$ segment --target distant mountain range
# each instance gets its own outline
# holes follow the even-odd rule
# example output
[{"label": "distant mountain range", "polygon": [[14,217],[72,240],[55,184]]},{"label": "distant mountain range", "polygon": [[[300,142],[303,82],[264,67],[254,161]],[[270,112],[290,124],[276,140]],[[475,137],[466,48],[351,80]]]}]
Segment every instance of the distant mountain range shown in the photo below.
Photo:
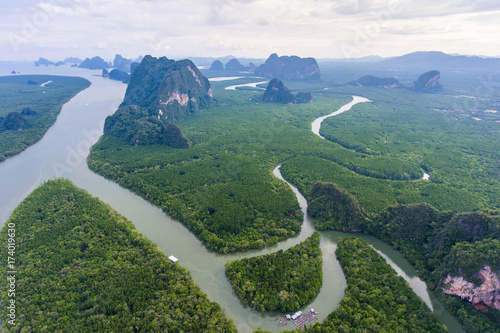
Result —
[{"label": "distant mountain range", "polygon": [[377,56],[368,56],[360,58],[328,59],[318,59],[319,65],[331,65],[344,66],[347,64],[354,66],[364,66],[375,67],[379,69],[412,69],[420,71],[436,69],[442,70],[465,71],[476,71],[480,72],[496,70],[500,70],[500,58],[448,54],[438,51],[419,51],[396,57],[384,58]]},{"label": "distant mountain range", "polygon": [[420,51],[393,58],[382,60],[376,64],[380,67],[391,69],[404,69],[408,68],[429,69],[438,68],[442,70],[482,71],[500,70],[500,58],[487,58],[476,56],[452,55],[437,51]]}]

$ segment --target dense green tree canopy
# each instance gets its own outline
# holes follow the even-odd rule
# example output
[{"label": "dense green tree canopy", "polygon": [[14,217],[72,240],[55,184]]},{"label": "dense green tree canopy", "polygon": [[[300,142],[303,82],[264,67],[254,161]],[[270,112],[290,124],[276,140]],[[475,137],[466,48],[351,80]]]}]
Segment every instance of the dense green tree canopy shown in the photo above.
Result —
[{"label": "dense green tree canopy", "polygon": [[[304,332],[350,332],[354,333],[369,332],[446,332],[445,328],[440,324],[437,318],[425,304],[413,291],[405,280],[397,274],[381,256],[364,241],[358,238],[346,238],[341,240],[336,251],[337,257],[341,265],[347,281],[347,286],[344,297],[340,303],[339,308],[333,311],[323,323],[316,323],[306,328]],[[300,328],[293,332],[303,332]]]},{"label": "dense green tree canopy", "polygon": [[316,232],[303,242],[284,251],[280,250],[277,253],[227,262],[225,272],[234,290],[242,302],[258,310],[267,310],[294,311],[307,304],[318,294],[322,284],[322,255],[320,247],[320,234]]},{"label": "dense green tree canopy", "polygon": [[54,123],[61,109],[63,104],[67,102],[80,91],[90,86],[90,82],[82,78],[45,75],[0,76],[0,162],[6,158],[20,152],[41,139],[50,126]]},{"label": "dense green tree canopy", "polygon": [[[138,233],[130,222],[96,198],[77,188],[69,181],[61,179],[47,182],[32,193],[18,206],[0,233],[1,244],[7,244],[9,226],[15,226],[15,242],[16,295],[15,299],[17,318],[15,326],[9,325],[6,307],[9,300],[6,287],[1,289],[1,319],[4,324],[3,330],[10,332],[171,332],[236,332],[233,323],[227,319],[219,305],[210,301],[193,282],[187,270],[169,261],[157,246]],[[0,252],[2,271],[7,271],[7,247],[1,247]]]}]

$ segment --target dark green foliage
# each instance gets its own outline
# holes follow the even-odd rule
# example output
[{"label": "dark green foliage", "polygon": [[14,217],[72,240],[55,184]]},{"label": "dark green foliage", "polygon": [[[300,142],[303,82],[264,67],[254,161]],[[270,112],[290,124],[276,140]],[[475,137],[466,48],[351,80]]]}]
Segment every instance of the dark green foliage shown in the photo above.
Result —
[{"label": "dark green foliage", "polygon": [[[90,85],[89,81],[84,78],[43,75],[25,75],[21,76],[12,76],[0,77],[0,128],[0,162],[6,158],[20,152],[41,139],[44,134],[55,121],[63,105],[76,94]],[[43,87],[39,85],[49,81],[53,81]]]},{"label": "dark green foliage", "polygon": [[[500,327],[500,312],[490,308],[488,314],[484,314],[469,304],[462,304],[451,299],[441,291],[442,281],[449,273],[453,276],[461,276],[480,285],[477,275],[484,266],[488,265],[496,272],[500,271],[500,263],[497,249],[500,245],[500,217],[498,212],[476,212],[459,214],[455,212],[441,212],[425,204],[418,205],[401,205],[393,207],[389,207],[361,227],[362,231],[373,235],[397,249],[419,270],[420,274],[443,302],[448,305],[448,309],[456,316],[468,332],[496,332]],[[472,321],[467,317],[477,318]]]},{"label": "dark green foliage", "polygon": [[21,114],[27,116],[36,115],[37,113],[37,112],[33,110],[29,107],[25,107],[21,112]]},{"label": "dark green foliage", "polygon": [[320,234],[316,232],[303,242],[284,251],[280,250],[278,252],[262,256],[232,261],[227,263],[225,267],[225,272],[234,290],[243,303],[261,311],[267,310],[294,311],[307,304],[318,294],[322,284],[322,255],[320,247]]},{"label": "dark green foliage", "polygon": [[5,118],[1,120],[0,129],[0,131],[11,130],[22,130],[30,127],[30,123],[21,113],[15,112],[10,112]]},{"label": "dark green foliage", "polygon": [[[187,270],[176,264],[171,264],[158,247],[138,233],[131,223],[100,201],[66,180],[49,181],[30,194],[15,211],[0,233],[0,241],[7,245],[7,223],[15,224],[16,242],[16,310],[18,315],[15,326],[8,325],[5,306],[8,300],[6,287],[0,291],[2,299],[1,308],[3,330],[10,332],[167,332],[236,332],[233,323],[226,318],[223,311],[218,304],[210,302],[191,279]],[[6,271],[7,255],[5,246],[0,249],[2,271]]]},{"label": "dark green foliage", "polygon": [[312,102],[312,95],[306,92],[302,92],[295,94],[290,91],[284,84],[280,79],[274,78],[269,83],[264,94],[263,98],[264,102],[272,102],[286,104],[293,104],[308,103]]},{"label": "dark green foliage", "polygon": [[347,84],[362,87],[366,86],[370,87],[389,88],[400,88],[404,86],[395,78],[384,78],[376,77],[371,75],[367,75],[360,78],[355,81],[350,82]]},{"label": "dark green foliage", "polygon": [[306,103],[311,103],[313,100],[312,94],[308,92],[299,92],[295,94],[297,104]]},{"label": "dark green foliage", "polygon": [[[462,110],[472,102],[477,109],[496,110],[495,100],[474,100],[439,94],[421,94],[405,89],[356,88],[357,94],[369,98],[374,102],[359,104],[341,115],[326,119],[322,124],[321,133],[324,137],[362,155],[347,155],[350,151],[336,153],[334,161],[343,160],[341,164],[360,174],[372,177],[398,179],[413,179],[422,178],[417,176],[415,166],[425,170],[432,177],[426,182],[382,182],[357,178],[347,173],[339,177],[330,174],[331,157],[326,161],[300,159],[300,169],[292,170],[303,178],[311,178],[308,188],[300,191],[307,194],[315,181],[334,182],[357,197],[365,209],[372,210],[364,202],[385,200],[403,204],[426,202],[441,210],[473,211],[474,207],[496,209],[500,208],[500,138],[495,118],[488,122],[484,114],[476,115],[485,121],[472,120]],[[302,181],[289,178],[295,185],[301,185]],[[292,171],[286,162],[282,167]],[[375,214],[383,207],[379,206],[374,210]],[[373,192],[379,192],[378,197],[373,197]],[[361,191],[361,182],[367,191]],[[463,82],[464,78],[457,78],[457,82]],[[314,168],[313,172],[303,166]]]},{"label": "dark green foliage", "polygon": [[[441,210],[458,209],[466,212],[477,206],[487,205],[491,194],[488,187],[480,186],[464,189],[470,178],[465,183],[455,178],[449,183],[430,181],[402,181],[393,179],[421,179],[423,172],[419,162],[420,157],[409,154],[385,152],[379,153],[367,143],[364,152],[348,150],[335,143],[318,138],[310,130],[310,123],[317,117],[330,113],[352,99],[347,96],[322,92],[315,94],[315,103],[290,106],[272,103],[261,103],[262,93],[242,91],[232,92],[223,89],[227,82],[213,82],[213,88],[219,102],[207,112],[203,112],[177,123],[191,143],[191,149],[175,150],[163,145],[141,146],[135,147],[107,135],[94,146],[89,157],[89,165],[94,171],[116,181],[160,207],[168,214],[181,221],[211,249],[226,252],[258,248],[289,237],[299,230],[300,212],[293,193],[273,179],[270,171],[282,162],[282,174],[306,196],[317,181],[334,183],[356,197],[364,209],[372,215],[392,205],[426,202]],[[363,114],[343,125],[347,128],[363,121],[372,112],[379,112],[379,107],[373,109],[370,102],[370,109],[357,105],[351,110],[333,119],[340,122],[351,114]],[[411,100],[416,96],[433,98],[437,95],[423,95],[408,91],[397,90],[399,98],[395,101]],[[420,109],[404,114],[404,118],[395,116],[402,124],[408,115],[425,112]],[[455,177],[450,166],[443,165],[446,172],[439,170],[448,177]],[[294,83],[294,89],[304,89],[313,84]],[[383,127],[375,119],[369,118],[377,124],[372,131],[378,131]],[[420,152],[414,144],[404,149]],[[438,169],[433,169],[432,177],[438,178]],[[442,140],[453,138],[451,130]],[[386,90],[377,89],[384,99]],[[444,156],[454,158],[455,151]],[[436,118],[430,118],[429,123],[436,123]],[[397,123],[391,123],[391,128],[397,128]],[[277,231],[285,228],[286,234]],[[380,111],[376,117],[384,117]],[[428,100],[425,105],[435,103]],[[481,181],[488,179],[481,175]]]},{"label": "dark green foliage", "polygon": [[213,102],[210,93],[210,83],[190,60],[174,61],[163,57],[158,59],[150,56],[146,56],[133,72],[121,107],[135,105],[149,109],[149,115],[158,116],[161,109],[163,113],[162,118],[169,122],[179,121],[196,112],[201,108],[205,108]]},{"label": "dark green foliage", "polygon": [[[210,84],[191,61],[187,60],[175,62],[164,57],[157,59],[147,55],[134,71],[131,77],[124,100],[118,110],[111,116],[107,117],[104,129],[106,135],[117,137],[122,139],[130,145],[141,145],[164,144],[176,148],[189,148],[189,143],[177,126],[168,124],[182,119],[197,112],[200,108],[207,107],[212,102]],[[115,69],[108,74],[111,79],[116,75],[117,79],[128,80],[128,74]]]},{"label": "dark green foliage", "polygon": [[104,128],[104,132],[108,135],[122,139],[130,145],[142,145],[165,144],[174,148],[188,148],[189,144],[188,140],[182,136],[180,129],[174,124],[170,123],[166,123],[153,116],[149,116],[147,109],[136,106],[127,106],[117,110],[114,115],[106,118]]},{"label": "dark green foliage", "polygon": [[181,131],[179,127],[175,124],[171,123],[169,123],[165,126],[165,130],[163,131],[163,135],[164,143],[174,148],[184,149],[190,147],[190,144],[188,140],[183,136]]},{"label": "dark green foliage", "polygon": [[[342,326],[351,328],[351,332],[441,332],[445,331],[435,316],[424,303],[411,289],[406,281],[396,273],[384,259],[363,240],[356,238],[346,238],[339,243],[336,254],[347,280],[347,287],[344,298],[341,302],[339,308],[329,315],[324,324],[324,328],[328,327],[342,331]],[[310,331],[316,331],[313,327]]]},{"label": "dark green foliage", "polygon": [[315,225],[318,230],[335,230],[351,232],[360,231],[362,226],[366,223],[367,218],[367,214],[355,197],[333,183],[325,183],[319,182],[314,184],[308,197],[308,212],[311,217],[315,218]]},{"label": "dark green foliage", "polygon": [[[477,211],[469,213],[455,214],[444,223],[440,225],[432,231],[432,237],[429,242],[431,247],[431,255],[437,259],[442,258],[447,255],[454,245],[461,243],[472,243],[484,240],[489,238],[500,239],[500,212],[488,211]],[[438,268],[434,266],[431,268]]]},{"label": "dark green foliage", "polygon": [[[371,159],[369,155],[365,158],[347,150],[338,150],[339,155],[326,158],[310,156],[302,156],[291,159],[283,163],[281,171],[285,178],[298,187],[301,192],[307,195],[311,190],[313,186],[317,181],[334,183],[356,197],[366,211],[375,214],[389,206],[422,202],[426,202],[443,210],[450,210],[458,207],[462,210],[472,210],[482,200],[473,193],[442,184],[437,184],[433,182],[419,181],[399,181],[387,180],[360,175],[365,173],[370,174],[389,173],[396,172],[393,163],[379,164],[376,156]],[[363,163],[359,167],[353,166],[357,173],[349,170],[353,164],[357,162]],[[403,170],[411,169],[411,164]],[[406,172],[394,175],[403,176]],[[347,168],[337,164],[346,164]]]},{"label": "dark green foliage", "polygon": [[428,248],[430,239],[436,230],[436,227],[441,225],[450,219],[450,215],[446,213],[441,213],[428,204],[419,204],[417,205],[400,205],[386,208],[374,217],[372,221],[362,228],[364,232],[369,233],[389,244],[403,253],[408,260],[412,263],[420,270],[425,270],[427,265],[426,260],[428,253]]},{"label": "dark green foliage", "polygon": [[292,92],[287,88],[281,80],[274,78],[269,83],[264,94],[263,98],[264,102],[271,102],[287,104],[296,104],[296,98]]},{"label": "dark green foliage", "polygon": [[[410,332],[414,333],[427,332],[444,332],[448,331],[439,323],[437,318],[425,304],[413,291],[406,281],[396,273],[384,259],[362,239],[356,238],[345,238],[339,242],[336,254],[346,278],[347,284],[344,297],[340,303],[338,308],[331,313],[323,323],[316,323],[306,328],[304,332],[350,332],[354,333],[369,332]],[[298,329],[293,332],[303,332]]]},{"label": "dark green foliage", "polygon": [[500,272],[500,239],[493,239],[489,238],[471,243],[467,242],[457,243],[453,246],[451,250],[443,260],[444,264],[439,270],[452,276],[462,276],[468,281],[472,282],[477,286],[481,285],[481,282],[476,274],[487,265],[491,267],[493,272]]},{"label": "dark green foliage", "polygon": [[[103,139],[91,150],[94,157],[88,164],[92,169],[118,180],[121,185],[132,190],[163,209],[166,213],[185,224],[208,248],[224,253],[261,248],[292,236],[300,230],[301,212],[293,193],[285,183],[273,177],[270,172],[248,157],[229,155],[220,150],[220,146],[214,142],[205,147],[212,151],[213,156],[203,154],[203,149],[194,147],[189,150],[176,150],[161,146],[124,147],[119,145],[114,138]],[[101,165],[95,158],[103,154],[115,160],[107,165]]]}]

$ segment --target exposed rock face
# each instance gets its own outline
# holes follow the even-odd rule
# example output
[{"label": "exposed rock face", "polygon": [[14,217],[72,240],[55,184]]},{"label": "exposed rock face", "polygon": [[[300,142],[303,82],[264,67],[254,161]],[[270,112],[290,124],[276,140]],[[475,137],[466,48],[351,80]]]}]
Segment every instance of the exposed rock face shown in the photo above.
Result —
[{"label": "exposed rock face", "polygon": [[225,70],[223,63],[219,60],[217,60],[213,62],[209,70],[218,71],[224,71],[224,68]]},{"label": "exposed rock face", "polygon": [[485,266],[479,273],[479,277],[482,282],[481,286],[477,287],[472,283],[467,281],[462,277],[451,277],[449,274],[444,283],[446,287],[442,289],[446,294],[458,296],[463,300],[467,300],[477,307],[483,304],[498,310],[500,310],[500,283],[498,275],[491,271],[491,266]]},{"label": "exposed rock face", "polygon": [[107,69],[110,67],[108,63],[101,58],[97,56],[91,59],[87,58],[77,67],[82,68],[87,68],[92,70],[101,69]]},{"label": "exposed rock face", "polygon": [[257,68],[254,72],[258,75],[269,78],[276,77],[285,80],[319,80],[321,76],[319,66],[314,58],[302,58],[295,56],[282,56],[280,57],[276,54],[272,54],[266,61],[266,62]]},{"label": "exposed rock face", "polygon": [[353,81],[347,84],[362,87],[368,87],[391,88],[401,88],[404,86],[395,78],[381,78],[369,75],[367,75],[362,77],[355,81]]},{"label": "exposed rock face", "polygon": [[264,94],[264,102],[270,102],[288,104],[295,104],[296,99],[294,95],[284,84],[280,79],[274,78],[269,83]]},{"label": "exposed rock face", "polygon": [[113,63],[113,67],[121,71],[126,72],[130,72],[131,66],[131,65],[133,61],[122,57],[121,55],[117,54],[116,53]]},{"label": "exposed rock face", "polygon": [[110,135],[123,138],[132,145],[165,144],[178,148],[187,148],[190,144],[182,135],[178,127],[172,123],[183,119],[195,113],[200,109],[209,106],[212,102],[212,95],[209,81],[201,73],[198,69],[190,60],[174,61],[163,57],[158,59],[147,55],[132,73],[125,97],[118,111],[114,115],[107,117],[104,128],[104,133]]},{"label": "exposed rock face", "polygon": [[226,71],[243,71],[247,69],[249,69],[244,66],[236,59],[231,59],[226,63],[225,68]]},{"label": "exposed rock face", "polygon": [[264,102],[273,102],[278,103],[289,104],[308,103],[312,102],[312,94],[305,92],[301,92],[296,95],[291,92],[284,84],[280,79],[274,78],[269,83],[264,94]]},{"label": "exposed rock face", "polygon": [[[161,109],[162,113],[161,118],[167,122],[174,122],[179,121],[196,112],[201,108],[209,106],[212,102],[212,96],[211,87],[208,79],[204,77],[197,67],[189,60],[174,61],[163,57],[158,59],[150,56],[146,56],[138,67],[134,70],[121,107],[129,105],[139,105],[137,106],[148,108],[152,115],[158,116]],[[187,102],[181,98],[177,98],[177,96],[187,96]]]},{"label": "exposed rock face", "polygon": [[440,78],[440,72],[436,70],[433,70],[420,75],[418,79],[412,84],[412,89],[419,92],[434,92],[441,91],[442,87],[439,82]]}]

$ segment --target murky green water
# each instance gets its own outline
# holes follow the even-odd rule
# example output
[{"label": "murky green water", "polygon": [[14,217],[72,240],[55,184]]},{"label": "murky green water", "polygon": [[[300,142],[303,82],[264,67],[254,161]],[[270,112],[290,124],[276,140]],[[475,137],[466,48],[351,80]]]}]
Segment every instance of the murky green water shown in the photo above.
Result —
[{"label": "murky green water", "polygon": [[[194,280],[212,301],[218,302],[235,322],[240,332],[251,332],[258,327],[274,332],[295,328],[290,324],[280,329],[268,318],[272,313],[259,313],[243,306],[233,293],[230,285],[224,276],[224,264],[229,260],[265,254],[290,247],[303,241],[313,233],[312,221],[306,213],[302,231],[295,237],[272,247],[263,250],[231,255],[222,255],[208,252],[195,237],[179,223],[166,216],[161,210],[128,191],[90,171],[85,161],[89,148],[102,133],[104,119],[115,111],[123,98],[126,86],[120,82],[99,78],[100,71],[90,71],[66,67],[28,68],[21,74],[48,74],[82,76],[92,81],[91,87],[77,95],[65,105],[55,124],[51,127],[42,140],[20,154],[0,163],[0,224],[5,223],[14,208],[35,188],[45,180],[60,177],[68,178],[76,185],[99,197],[133,222],[137,229],[154,242],[167,254],[178,257],[181,265],[189,269]],[[336,232],[322,232],[321,243],[324,263],[323,272],[324,281],[319,296],[304,309],[314,308],[319,312],[318,319],[322,320],[337,307],[343,296],[346,283],[335,254],[338,238],[350,235]],[[360,236],[368,241],[377,250],[381,252],[426,303],[433,307],[442,321],[450,328],[450,332],[463,332],[457,322],[428,294],[425,284],[417,278],[415,270],[397,251],[372,237]],[[0,75],[6,75],[17,69],[10,65],[0,64]],[[304,198],[294,189],[304,212],[307,204]],[[274,169],[274,174],[280,177],[279,170]]]}]

